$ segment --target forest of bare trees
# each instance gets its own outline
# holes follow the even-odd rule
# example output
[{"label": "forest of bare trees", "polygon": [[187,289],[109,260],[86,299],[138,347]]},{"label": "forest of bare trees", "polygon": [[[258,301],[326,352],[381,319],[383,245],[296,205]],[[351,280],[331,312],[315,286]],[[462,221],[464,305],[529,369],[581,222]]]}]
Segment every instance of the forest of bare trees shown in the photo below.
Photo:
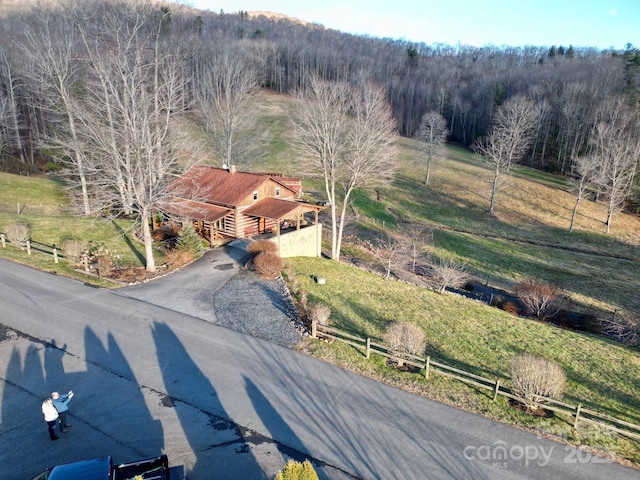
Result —
[{"label": "forest of bare trees", "polygon": [[[179,156],[182,166],[196,147],[184,147],[177,126],[186,115],[200,122],[218,164],[232,163],[245,165],[259,154],[259,135],[250,143],[241,140],[252,127],[251,98],[259,87],[290,95],[307,88],[313,78],[327,82],[376,86],[383,91],[400,135],[426,139],[425,118],[443,119],[446,124],[437,126],[449,142],[468,147],[480,146],[480,153],[499,164],[497,177],[515,161],[574,177],[579,185],[586,157],[599,163],[599,178],[584,178],[578,199],[590,192],[607,200],[609,215],[638,202],[638,157],[640,81],[640,51],[629,44],[625,51],[599,50],[576,46],[480,47],[440,44],[428,45],[348,34],[280,17],[252,16],[245,12],[231,13],[198,11],[178,4],[131,0],[58,0],[39,8],[4,9],[0,18],[0,160],[5,167],[10,158],[26,167],[47,164],[63,169],[74,186],[79,211],[90,214],[107,206],[130,214],[147,215],[168,177],[176,173]],[[499,142],[512,142],[506,133],[525,135],[517,149],[496,160]],[[514,105],[528,110],[514,113],[522,118],[505,117]],[[510,121],[520,130],[508,132],[504,124]]]}]

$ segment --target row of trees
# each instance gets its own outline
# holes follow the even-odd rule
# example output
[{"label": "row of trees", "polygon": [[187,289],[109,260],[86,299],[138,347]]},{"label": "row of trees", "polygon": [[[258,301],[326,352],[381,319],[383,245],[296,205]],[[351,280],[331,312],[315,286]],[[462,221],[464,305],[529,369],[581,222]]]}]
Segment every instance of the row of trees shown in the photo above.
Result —
[{"label": "row of trees", "polygon": [[[576,198],[568,231],[572,232],[579,203],[588,192],[605,200],[607,214],[606,219],[606,232],[609,233],[613,215],[621,211],[627,199],[637,194],[634,182],[637,176],[640,157],[640,109],[623,96],[617,96],[598,106],[594,113],[595,122],[590,127],[586,149],[581,154],[573,153],[571,176]],[[509,99],[497,109],[491,130],[487,136],[477,140],[475,150],[492,164],[493,172],[492,190],[489,213],[493,214],[497,195],[502,177],[510,172],[512,164],[522,159],[534,142],[540,117],[543,113],[541,106],[528,97],[518,95]]]},{"label": "row of trees", "polygon": [[[473,48],[418,44],[356,36],[281,19],[201,12],[177,5],[142,1],[68,1],[56,9],[32,11],[0,20],[0,147],[3,155],[13,155],[26,165],[41,160],[63,166],[84,215],[110,210],[141,217],[148,269],[155,269],[148,220],[168,181],[196,158],[200,147],[185,138],[181,123],[188,115],[199,119],[219,163],[243,165],[260,156],[264,135],[257,133],[251,99],[261,86],[294,95],[296,106],[292,117],[298,151],[314,171],[322,173],[331,207],[332,256],[338,260],[348,201],[353,189],[391,178],[394,132],[424,139],[427,185],[432,160],[441,156],[445,140],[472,146],[495,167],[491,211],[504,174],[516,160],[554,167],[575,177],[578,185],[576,207],[586,193],[594,190],[610,203],[608,220],[634,192],[638,155],[638,54],[631,46],[623,53],[574,48]],[[586,166],[590,158],[598,167]]]}]

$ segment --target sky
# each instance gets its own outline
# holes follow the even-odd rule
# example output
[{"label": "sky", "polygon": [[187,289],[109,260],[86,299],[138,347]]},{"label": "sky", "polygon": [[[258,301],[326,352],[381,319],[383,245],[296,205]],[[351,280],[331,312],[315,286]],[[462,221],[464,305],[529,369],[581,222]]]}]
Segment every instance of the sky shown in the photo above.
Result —
[{"label": "sky", "polygon": [[239,11],[267,11],[281,13],[348,33],[404,40],[429,44],[444,43],[454,46],[458,44],[477,46],[493,45],[498,46],[564,46],[624,49],[629,42],[640,49],[640,0],[181,0],[184,4],[218,13],[233,13]]}]

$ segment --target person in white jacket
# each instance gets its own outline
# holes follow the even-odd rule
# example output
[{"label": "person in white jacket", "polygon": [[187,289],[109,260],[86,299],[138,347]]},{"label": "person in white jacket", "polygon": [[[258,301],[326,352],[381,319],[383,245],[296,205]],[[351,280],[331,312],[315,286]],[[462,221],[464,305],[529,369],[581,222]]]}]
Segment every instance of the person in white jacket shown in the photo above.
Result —
[{"label": "person in white jacket", "polygon": [[61,395],[57,392],[52,392],[51,397],[53,405],[56,409],[59,415],[59,419],[60,427],[61,432],[66,433],[71,425],[66,422],[66,418],[69,408],[68,403],[73,396],[73,392],[70,391],[66,394]]},{"label": "person in white jacket", "polygon": [[55,427],[59,417],[58,411],[56,409],[51,398],[47,398],[42,404],[42,414],[43,412],[45,422],[48,424],[48,429],[51,440],[56,440],[59,438],[55,431]]}]

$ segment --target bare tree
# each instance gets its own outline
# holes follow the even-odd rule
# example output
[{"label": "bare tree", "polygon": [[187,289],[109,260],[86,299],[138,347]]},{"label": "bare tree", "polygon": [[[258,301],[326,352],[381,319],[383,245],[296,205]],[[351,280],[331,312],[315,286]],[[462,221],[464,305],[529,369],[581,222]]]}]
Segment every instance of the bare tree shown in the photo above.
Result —
[{"label": "bare tree", "polygon": [[606,103],[600,121],[596,123],[591,136],[594,155],[597,155],[601,163],[600,185],[607,200],[606,207],[607,211],[606,232],[609,233],[612,219],[614,215],[622,210],[625,201],[631,193],[631,189],[637,170],[640,153],[640,118],[636,109],[630,108],[621,96]]},{"label": "bare tree", "polygon": [[601,165],[598,158],[592,154],[587,156],[579,157],[574,161],[574,177],[572,181],[573,190],[576,198],[572,213],[569,230],[570,234],[573,230],[579,204],[584,196],[593,185],[598,183],[601,172]]},{"label": "bare tree", "polygon": [[490,162],[493,167],[493,179],[489,213],[493,216],[496,197],[500,184],[501,175],[509,173],[512,163],[522,158],[529,148],[534,137],[535,129],[538,120],[539,112],[532,101],[523,96],[514,96],[498,108],[490,134],[476,143],[476,151]]},{"label": "bare tree", "polygon": [[420,145],[422,145],[426,156],[426,164],[427,168],[424,185],[428,185],[430,176],[431,165],[433,160],[444,156],[445,150],[444,146],[446,142],[449,133],[445,119],[440,113],[433,112],[426,112],[422,117],[416,137],[421,140]]},{"label": "bare tree", "polygon": [[180,157],[187,149],[180,128],[172,128],[179,115],[186,107],[183,96],[185,79],[179,75],[180,55],[168,46],[162,49],[156,48],[169,12],[164,10],[155,10],[151,4],[124,6],[120,5],[104,12],[95,31],[91,31],[91,24],[83,19],[77,19],[92,67],[92,79],[87,83],[88,93],[85,105],[86,114],[82,119],[102,168],[101,178],[103,199],[109,205],[122,208],[126,212],[135,212],[140,220],[147,270],[152,272],[156,270],[150,224],[152,214],[166,196],[165,185],[187,165],[189,158]]},{"label": "bare tree", "polygon": [[361,86],[352,86],[350,95],[351,101],[349,115],[351,120],[347,136],[348,146],[341,174],[342,198],[342,207],[337,238],[336,255],[336,260],[339,260],[341,245],[347,212],[347,205],[354,190],[358,188],[365,188],[379,186],[391,181],[396,170],[396,136],[397,128],[384,88],[368,83]]},{"label": "bare tree", "polygon": [[55,122],[56,128],[43,133],[44,138],[39,141],[47,151],[58,152],[57,160],[68,168],[67,182],[79,184],[84,215],[90,215],[92,211],[89,199],[89,177],[92,170],[87,152],[87,146],[78,121],[78,113],[81,108],[73,91],[81,80],[79,62],[75,59],[76,51],[74,43],[77,39],[77,32],[70,23],[65,27],[66,36],[56,35],[52,30],[52,22],[58,29],[63,19],[46,14],[35,14],[36,22],[33,28],[25,33],[25,41],[18,46],[25,61],[22,69],[39,88],[40,93],[38,101],[44,104]]},{"label": "bare tree", "polygon": [[219,50],[206,50],[200,54],[200,72],[198,76],[197,102],[204,118],[206,130],[212,135],[214,150],[223,165],[234,165],[241,166],[257,159],[259,149],[264,143],[266,133],[257,129],[257,117],[255,107],[255,96],[260,86],[262,75],[262,60],[250,49],[246,47],[230,48],[226,46]]},{"label": "bare tree", "polygon": [[10,135],[7,126],[10,116],[9,114],[10,110],[9,99],[7,95],[0,89],[0,155],[5,155],[5,150],[10,144]]},{"label": "bare tree", "polygon": [[309,166],[312,173],[318,173],[322,176],[331,214],[331,232],[332,258],[337,259],[338,212],[337,207],[337,189],[342,173],[342,163],[347,147],[347,142],[345,133],[348,127],[346,112],[348,108],[348,85],[342,82],[328,83],[314,77],[309,82],[308,89],[296,92],[294,99],[294,109],[292,115],[294,133],[293,144],[305,159],[309,160]]},{"label": "bare tree", "polygon": [[298,150],[310,163],[311,168],[322,175],[331,211],[332,259],[339,261],[341,244],[350,196],[356,188],[363,188],[389,181],[395,169],[394,155],[395,123],[383,89],[369,84],[357,87],[341,82],[327,82],[312,77],[307,90],[297,92],[292,117],[294,128],[294,144]]},{"label": "bare tree", "polygon": [[3,89],[6,94],[5,105],[5,119],[9,121],[4,126],[12,145],[17,153],[21,163],[27,163],[27,157],[25,151],[25,146],[22,139],[21,131],[24,127],[24,123],[20,114],[17,96],[18,94],[19,80],[15,71],[12,60],[8,57],[5,51],[0,49],[0,78],[4,81]]},{"label": "bare tree", "polygon": [[403,245],[403,250],[409,260],[411,273],[416,274],[416,267],[419,261],[426,258],[424,248],[432,238],[433,234],[431,230],[416,224],[409,224],[409,226],[403,229],[403,235],[400,239]]},{"label": "bare tree", "polygon": [[390,277],[392,269],[394,265],[401,265],[406,257],[405,244],[399,240],[389,236],[385,239],[379,239],[377,243],[373,248],[373,254],[383,265],[385,272],[385,278],[387,281]]},{"label": "bare tree", "polygon": [[467,281],[469,276],[464,265],[449,259],[439,259],[431,263],[432,275],[431,282],[438,293],[444,293],[447,287],[459,287],[464,286]]},{"label": "bare tree", "polygon": [[544,320],[556,314],[559,309],[557,302],[559,287],[551,284],[534,279],[525,279],[517,284],[515,290],[516,293],[527,309],[529,313],[539,320]]}]

